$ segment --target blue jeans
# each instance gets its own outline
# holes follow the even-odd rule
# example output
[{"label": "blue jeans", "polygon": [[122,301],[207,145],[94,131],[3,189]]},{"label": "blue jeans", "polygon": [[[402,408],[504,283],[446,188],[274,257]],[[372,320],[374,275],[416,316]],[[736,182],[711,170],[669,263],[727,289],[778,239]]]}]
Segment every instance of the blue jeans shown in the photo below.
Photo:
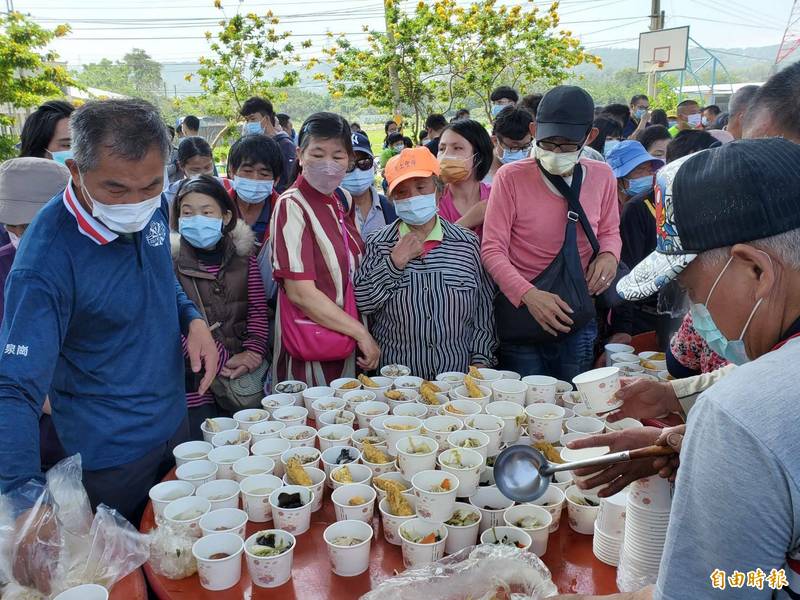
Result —
[{"label": "blue jeans", "polygon": [[500,368],[518,372],[523,376],[530,375],[548,375],[564,381],[571,382],[573,377],[592,368],[594,361],[594,342],[598,333],[596,320],[592,320],[581,329],[558,341],[533,345],[501,344],[499,351]]}]

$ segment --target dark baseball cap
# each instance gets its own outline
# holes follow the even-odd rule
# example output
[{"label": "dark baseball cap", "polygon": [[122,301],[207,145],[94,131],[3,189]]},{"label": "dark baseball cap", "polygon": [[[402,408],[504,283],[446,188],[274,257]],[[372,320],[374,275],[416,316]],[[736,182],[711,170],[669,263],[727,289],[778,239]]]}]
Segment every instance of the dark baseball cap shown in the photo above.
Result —
[{"label": "dark baseball cap", "polygon": [[800,228],[800,172],[796,169],[800,161],[800,146],[783,138],[741,140],[699,152],[672,162],[658,172],[656,179],[655,204],[657,234],[656,249],[619,282],[617,289],[622,297],[629,300],[643,299],[655,293],[681,273],[699,253],[710,250],[766,238]]},{"label": "dark baseball cap", "polygon": [[371,157],[375,157],[374,156],[369,139],[367,135],[361,132],[353,132],[351,139],[354,152],[359,151],[363,152],[367,154]]},{"label": "dark baseball cap", "polygon": [[575,86],[560,85],[553,88],[544,95],[538,107],[536,115],[536,139],[541,140],[553,137],[562,137],[572,140],[583,140],[586,136],[592,125],[594,118],[594,103],[591,96],[582,88]]}]

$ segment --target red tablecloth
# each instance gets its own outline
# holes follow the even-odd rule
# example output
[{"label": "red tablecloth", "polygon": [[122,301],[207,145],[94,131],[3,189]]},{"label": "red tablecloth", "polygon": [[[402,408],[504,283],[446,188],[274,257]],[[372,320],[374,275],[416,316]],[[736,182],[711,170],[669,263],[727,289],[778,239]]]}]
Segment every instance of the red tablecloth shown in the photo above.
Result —
[{"label": "red tablecloth", "polygon": [[[319,600],[354,600],[403,568],[401,548],[385,542],[377,509],[373,525],[376,535],[372,543],[370,569],[360,576],[345,578],[334,575],[330,569],[323,533],[326,527],[335,521],[334,509],[327,490],[322,510],[313,514],[311,529],[298,537],[294,558],[292,579],[282,587],[267,589],[251,586],[243,556],[242,578],[237,586],[221,592],[210,592],[201,587],[197,575],[181,580],[173,581],[157,575],[146,564],[144,569],[152,588],[161,600],[238,600],[242,599]],[[603,594],[616,592],[616,569],[597,560],[592,553],[592,536],[577,534],[569,528],[565,514],[559,530],[550,536],[547,553],[543,557],[560,592],[567,593]],[[150,504],[146,509],[141,525],[141,532],[149,531],[154,525],[154,516]],[[272,522],[260,524],[248,523],[247,535],[272,527]],[[172,479],[175,475],[171,474],[166,479]]]},{"label": "red tablecloth", "polygon": [[141,569],[137,569],[126,577],[118,582],[112,589],[110,593],[110,600],[147,600],[147,591],[145,578]]}]

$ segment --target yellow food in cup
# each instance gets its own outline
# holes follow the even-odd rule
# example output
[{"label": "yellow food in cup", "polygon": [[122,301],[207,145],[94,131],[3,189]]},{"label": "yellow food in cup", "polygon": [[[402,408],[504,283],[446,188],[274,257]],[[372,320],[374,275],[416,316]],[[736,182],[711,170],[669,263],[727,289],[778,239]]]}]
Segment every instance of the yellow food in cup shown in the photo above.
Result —
[{"label": "yellow food in cup", "polygon": [[340,386],[339,389],[354,389],[358,388],[359,384],[359,382],[355,380],[346,383]]},{"label": "yellow food in cup", "polygon": [[470,374],[470,375],[465,376],[464,381],[465,386],[467,390],[469,397],[474,398],[483,398],[484,394],[483,393]]},{"label": "yellow food in cup", "polygon": [[357,379],[362,383],[365,388],[376,388],[381,387],[376,383],[371,378],[364,374],[360,374]]},{"label": "yellow food in cup", "polygon": [[468,375],[474,379],[482,380],[484,379],[483,377],[477,368],[473,366],[470,366],[468,373]]}]

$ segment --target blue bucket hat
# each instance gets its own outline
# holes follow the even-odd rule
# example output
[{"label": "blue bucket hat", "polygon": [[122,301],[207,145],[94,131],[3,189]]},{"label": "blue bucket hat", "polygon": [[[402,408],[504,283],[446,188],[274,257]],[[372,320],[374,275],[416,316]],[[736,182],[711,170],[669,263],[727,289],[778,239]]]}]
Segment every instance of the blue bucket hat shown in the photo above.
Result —
[{"label": "blue bucket hat", "polygon": [[625,177],[640,165],[645,163],[650,162],[656,170],[660,168],[665,164],[663,160],[656,158],[649,154],[640,142],[633,140],[626,140],[621,142],[609,151],[606,157],[606,162],[612,169],[615,178],[619,179]]}]

